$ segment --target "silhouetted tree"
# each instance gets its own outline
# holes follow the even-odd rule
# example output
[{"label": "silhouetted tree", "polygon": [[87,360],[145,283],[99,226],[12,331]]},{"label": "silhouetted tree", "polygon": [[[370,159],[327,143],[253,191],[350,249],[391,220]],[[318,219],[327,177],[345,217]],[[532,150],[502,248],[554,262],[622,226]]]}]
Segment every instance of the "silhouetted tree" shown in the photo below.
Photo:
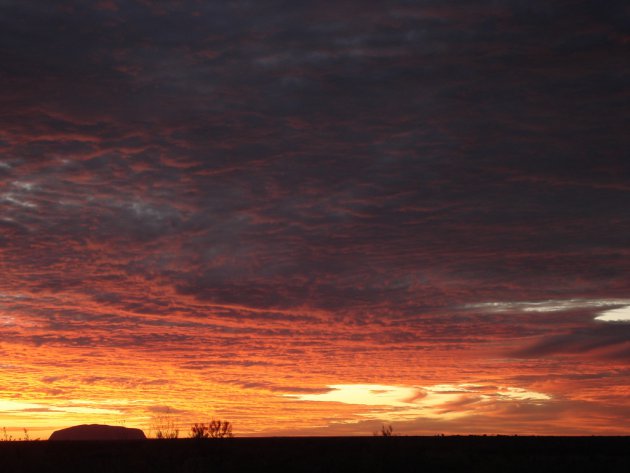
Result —
[{"label": "silhouetted tree", "polygon": [[199,423],[195,423],[191,428],[190,437],[195,439],[218,438],[232,438],[233,436],[231,422],[212,419],[209,424]]},{"label": "silhouetted tree", "polygon": [[383,424],[380,432],[375,432],[374,434],[375,436],[390,437],[394,436],[393,431],[393,427],[390,423],[389,425]]}]

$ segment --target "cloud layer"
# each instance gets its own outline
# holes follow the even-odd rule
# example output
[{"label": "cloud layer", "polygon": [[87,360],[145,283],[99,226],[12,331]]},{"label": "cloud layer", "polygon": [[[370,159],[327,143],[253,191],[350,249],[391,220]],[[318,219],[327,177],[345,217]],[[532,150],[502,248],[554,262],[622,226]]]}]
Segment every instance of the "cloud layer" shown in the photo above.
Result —
[{"label": "cloud layer", "polygon": [[[98,410],[115,398],[119,414],[142,426],[159,405],[192,417],[214,413],[231,417],[243,432],[301,432],[318,425],[340,430],[358,414],[343,407],[298,401],[282,394],[323,393],[332,385],[426,386],[444,384],[497,384],[550,395],[554,408],[495,411],[488,428],[554,433],[618,433],[627,422],[629,325],[621,321],[593,320],[604,311],[623,311],[629,304],[630,175],[625,91],[627,10],[623,2],[463,1],[337,2],[324,8],[312,2],[143,1],[62,2],[0,1],[0,105],[0,400],[57,406],[82,399]],[[40,417],[0,409],[0,425],[67,423],[60,417]],[[454,432],[477,429],[463,417]],[[571,421],[547,422],[571,410]]]}]

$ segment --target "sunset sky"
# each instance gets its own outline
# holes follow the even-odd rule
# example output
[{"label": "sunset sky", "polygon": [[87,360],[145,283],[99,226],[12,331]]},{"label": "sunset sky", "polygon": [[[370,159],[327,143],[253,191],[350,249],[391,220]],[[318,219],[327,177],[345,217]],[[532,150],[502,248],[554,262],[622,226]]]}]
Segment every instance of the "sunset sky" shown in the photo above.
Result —
[{"label": "sunset sky", "polygon": [[32,437],[46,438],[52,430],[86,422],[141,427],[149,434],[156,419],[166,413],[186,432],[190,424],[216,417],[233,421],[235,435],[370,435],[388,422],[398,434],[630,434],[630,188],[627,2],[619,0],[387,0],[338,0],[333,2],[264,0],[94,1],[0,0],[0,425],[16,436],[26,427]]}]

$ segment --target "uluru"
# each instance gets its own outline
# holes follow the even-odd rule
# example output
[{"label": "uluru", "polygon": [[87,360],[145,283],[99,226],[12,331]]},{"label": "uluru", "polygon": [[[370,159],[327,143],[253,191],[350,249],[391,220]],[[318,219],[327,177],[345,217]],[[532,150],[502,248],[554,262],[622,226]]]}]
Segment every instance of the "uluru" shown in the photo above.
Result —
[{"label": "uluru", "polygon": [[90,425],[80,425],[58,430],[52,433],[48,440],[55,441],[86,441],[131,440],[143,440],[147,438],[141,429],[104,425],[92,424]]}]

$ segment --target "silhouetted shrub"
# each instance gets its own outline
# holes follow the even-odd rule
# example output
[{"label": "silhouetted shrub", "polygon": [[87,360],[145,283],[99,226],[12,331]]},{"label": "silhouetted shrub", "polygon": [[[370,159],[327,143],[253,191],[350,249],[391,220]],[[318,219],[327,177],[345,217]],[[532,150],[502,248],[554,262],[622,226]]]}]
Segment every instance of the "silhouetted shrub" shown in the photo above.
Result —
[{"label": "silhouetted shrub", "polygon": [[158,439],[177,439],[179,436],[179,430],[176,425],[176,423],[170,410],[163,414],[156,416],[152,419],[151,430],[150,432]]},{"label": "silhouetted shrub", "polygon": [[1,441],[13,441],[14,439],[12,436],[7,433],[6,427],[3,427],[2,430],[3,433]]},{"label": "silhouetted shrub", "polygon": [[[6,427],[4,427],[0,430],[2,430],[2,434],[0,436],[0,441],[8,442],[17,441],[30,441],[34,439],[31,439],[28,430],[25,428],[23,428],[24,436],[22,437],[13,437],[12,435],[8,434]],[[39,438],[35,439],[33,440],[39,440]]]}]

